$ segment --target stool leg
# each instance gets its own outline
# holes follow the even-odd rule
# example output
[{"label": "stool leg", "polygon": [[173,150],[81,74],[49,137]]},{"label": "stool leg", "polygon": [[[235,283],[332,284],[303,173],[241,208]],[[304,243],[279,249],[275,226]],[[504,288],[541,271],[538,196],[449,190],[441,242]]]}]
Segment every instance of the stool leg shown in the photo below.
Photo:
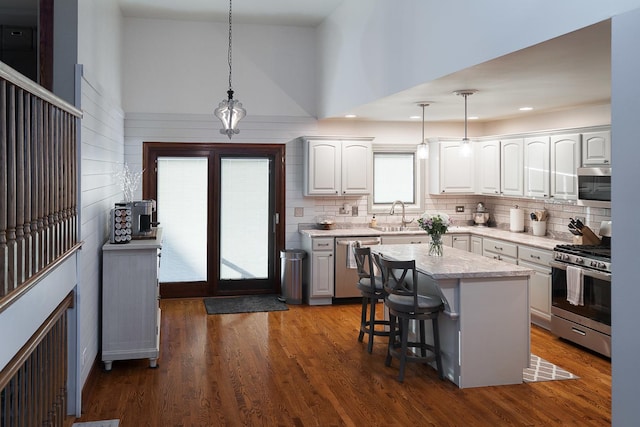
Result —
[{"label": "stool leg", "polygon": [[366,327],[366,322],[367,302],[368,300],[366,296],[363,296],[362,303],[361,322],[360,326],[360,330],[358,338],[358,341],[361,342],[363,341],[364,332]]},{"label": "stool leg", "polygon": [[387,355],[385,361],[385,366],[391,366],[392,352],[395,346],[396,334],[396,316],[389,314],[390,328],[389,335],[388,348]]},{"label": "stool leg", "polygon": [[434,345],[434,350],[436,358],[436,364],[439,377],[442,381],[444,378],[444,374],[441,357],[439,337],[438,320],[436,316],[432,320],[433,331]]},{"label": "stool leg", "polygon": [[408,345],[408,318],[400,318],[401,330],[401,342],[400,365],[398,381],[403,383],[405,370],[407,355]]},{"label": "stool leg", "polygon": [[425,326],[425,322],[424,320],[420,320],[420,339],[421,355],[422,357],[426,357],[426,345]]},{"label": "stool leg", "polygon": [[373,296],[369,299],[370,309],[369,333],[368,350],[369,355],[372,353],[374,336],[375,326],[375,312],[376,300]]}]

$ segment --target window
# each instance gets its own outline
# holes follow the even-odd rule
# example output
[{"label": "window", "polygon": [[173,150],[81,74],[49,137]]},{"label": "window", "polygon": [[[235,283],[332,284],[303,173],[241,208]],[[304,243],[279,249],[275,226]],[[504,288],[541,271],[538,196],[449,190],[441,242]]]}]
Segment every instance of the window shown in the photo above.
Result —
[{"label": "window", "polygon": [[407,211],[422,212],[422,178],[423,162],[416,157],[415,146],[408,147],[404,146],[373,146],[373,192],[369,200],[369,213],[387,213],[392,203],[397,200],[404,201]]}]

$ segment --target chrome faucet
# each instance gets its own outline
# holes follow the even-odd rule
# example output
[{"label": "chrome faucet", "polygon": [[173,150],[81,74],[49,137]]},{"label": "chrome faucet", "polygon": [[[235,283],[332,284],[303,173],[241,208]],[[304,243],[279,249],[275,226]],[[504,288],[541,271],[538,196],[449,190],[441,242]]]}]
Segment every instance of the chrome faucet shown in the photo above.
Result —
[{"label": "chrome faucet", "polygon": [[395,208],[397,204],[401,204],[402,208],[402,216],[401,223],[403,228],[404,228],[414,220],[412,219],[407,221],[405,217],[405,204],[402,200],[397,200],[392,203],[389,215],[394,215],[395,213]]}]

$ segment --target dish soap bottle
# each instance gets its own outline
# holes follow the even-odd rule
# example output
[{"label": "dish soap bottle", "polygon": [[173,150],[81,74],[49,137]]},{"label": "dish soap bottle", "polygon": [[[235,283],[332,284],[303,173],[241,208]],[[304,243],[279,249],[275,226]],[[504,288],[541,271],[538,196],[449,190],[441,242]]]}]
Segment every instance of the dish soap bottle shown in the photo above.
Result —
[{"label": "dish soap bottle", "polygon": [[377,226],[377,222],[375,214],[374,214],[372,218],[370,223],[370,227],[375,227]]}]

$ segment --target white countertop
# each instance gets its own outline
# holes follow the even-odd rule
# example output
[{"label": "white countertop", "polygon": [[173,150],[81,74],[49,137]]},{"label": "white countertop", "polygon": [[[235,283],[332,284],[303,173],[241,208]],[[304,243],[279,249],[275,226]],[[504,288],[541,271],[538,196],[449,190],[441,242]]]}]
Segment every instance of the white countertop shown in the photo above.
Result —
[{"label": "white countertop", "polygon": [[[542,237],[534,236],[529,233],[519,232],[521,233],[490,227],[464,226],[449,227],[447,234],[470,234],[480,236],[505,240],[516,243],[547,250],[552,250],[556,245],[569,243],[567,241],[559,240],[548,237]],[[365,227],[357,228],[342,228],[330,230],[326,230],[310,229],[300,230],[301,233],[313,238],[320,237],[364,237],[392,235],[415,235],[426,234],[425,231],[413,229],[402,231],[388,231],[384,232],[376,229]]]},{"label": "white countertop", "polygon": [[390,245],[383,245],[371,246],[372,251],[392,260],[415,260],[417,270],[436,279],[453,279],[528,276],[532,274],[531,269],[486,257],[462,250],[450,247],[444,247],[444,256],[438,257],[428,255],[430,245],[395,244]]}]

